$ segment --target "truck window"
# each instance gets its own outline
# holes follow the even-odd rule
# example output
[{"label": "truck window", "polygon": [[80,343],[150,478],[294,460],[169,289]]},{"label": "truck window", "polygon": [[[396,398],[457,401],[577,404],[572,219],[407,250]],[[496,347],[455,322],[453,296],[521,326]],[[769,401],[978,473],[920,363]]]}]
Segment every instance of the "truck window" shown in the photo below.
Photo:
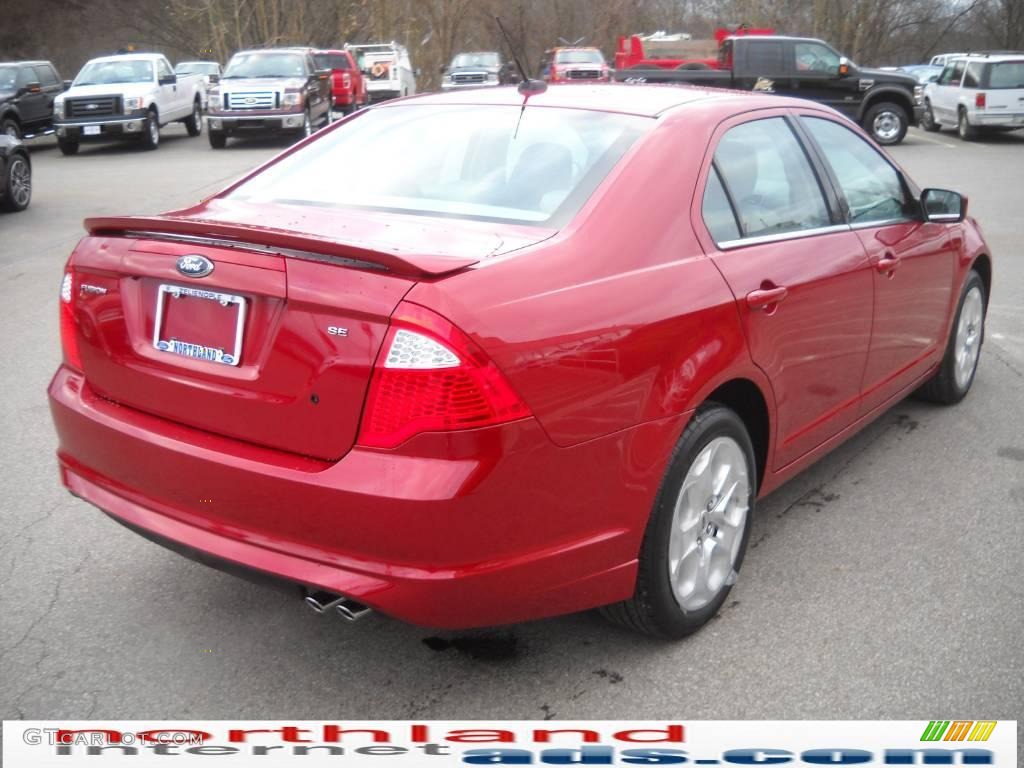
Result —
[{"label": "truck window", "polygon": [[735,213],[722,185],[721,179],[716,168],[712,166],[709,174],[702,204],[702,216],[706,226],[716,243],[722,243],[740,238],[740,232]]},{"label": "truck window", "polygon": [[775,41],[759,41],[748,39],[745,41],[746,55],[746,64],[749,74],[764,75],[778,75],[784,71],[784,60],[783,43]]},{"label": "truck window", "polygon": [[958,60],[949,64],[940,79],[942,85],[959,86],[962,79],[965,67],[965,60]]},{"label": "truck window", "polygon": [[981,62],[971,62],[966,68],[963,78],[963,88],[978,88],[980,81]]},{"label": "truck window", "polygon": [[849,217],[852,224],[904,219],[910,214],[909,201],[898,173],[882,156],[852,131],[834,122],[820,118],[802,117],[802,121],[818,144],[834,172],[849,207]]},{"label": "truck window", "polygon": [[51,86],[57,84],[59,81],[52,67],[45,65],[38,65],[34,67],[37,79],[43,86]]},{"label": "truck window", "polygon": [[156,63],[157,77],[162,78],[167,77],[174,74],[166,61],[162,59],[158,59]]},{"label": "truck window", "polygon": [[800,72],[834,75],[838,73],[840,56],[825,45],[814,42],[799,42],[794,45],[795,71]]},{"label": "truck window", "polygon": [[1024,60],[1019,61],[1005,61],[992,64],[988,77],[989,82],[987,87],[994,89],[1024,89]]},{"label": "truck window", "polygon": [[730,129],[722,138],[715,152],[714,161],[722,176],[722,180],[736,207],[743,237],[753,237],[806,230],[829,226],[831,222],[821,186],[803,149],[792,130],[783,118],[768,118],[748,122]]}]

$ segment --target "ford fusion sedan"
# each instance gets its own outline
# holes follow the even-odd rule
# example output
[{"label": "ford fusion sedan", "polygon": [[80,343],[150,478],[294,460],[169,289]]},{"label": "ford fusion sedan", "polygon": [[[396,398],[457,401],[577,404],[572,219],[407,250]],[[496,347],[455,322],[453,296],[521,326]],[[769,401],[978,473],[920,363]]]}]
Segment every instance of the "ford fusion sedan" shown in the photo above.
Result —
[{"label": "ford fusion sedan", "polygon": [[975,378],[992,278],[991,252],[960,194],[919,187],[859,129],[832,109],[801,100],[709,89],[613,85],[552,86],[542,93],[532,86],[422,96],[365,110],[286,152],[200,205],[158,216],[93,218],[67,263],[59,298],[63,360],[49,388],[62,481],[68,490],[142,535],[203,561],[290,583],[312,608],[357,618],[370,609],[419,625],[448,628],[501,624],[599,607],[613,620],[647,634],[680,638],[713,618],[739,576],[757,502],[912,392],[946,405],[963,399]]}]

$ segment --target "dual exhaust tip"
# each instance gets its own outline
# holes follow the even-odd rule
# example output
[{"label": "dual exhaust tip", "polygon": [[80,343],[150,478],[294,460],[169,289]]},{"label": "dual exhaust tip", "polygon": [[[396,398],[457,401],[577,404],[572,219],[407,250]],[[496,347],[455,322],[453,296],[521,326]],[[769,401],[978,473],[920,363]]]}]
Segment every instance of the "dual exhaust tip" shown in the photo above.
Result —
[{"label": "dual exhaust tip", "polygon": [[305,604],[312,610],[319,614],[324,614],[332,610],[336,611],[341,617],[350,622],[355,622],[371,613],[372,609],[352,599],[333,593],[325,591],[315,591],[307,594],[304,599]]}]

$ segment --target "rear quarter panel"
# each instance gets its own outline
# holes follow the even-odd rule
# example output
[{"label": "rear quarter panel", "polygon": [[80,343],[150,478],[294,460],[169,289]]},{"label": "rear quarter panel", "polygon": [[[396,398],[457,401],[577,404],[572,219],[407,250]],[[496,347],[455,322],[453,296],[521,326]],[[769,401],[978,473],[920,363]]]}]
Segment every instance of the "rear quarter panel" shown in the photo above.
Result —
[{"label": "rear quarter panel", "polygon": [[693,106],[685,114],[668,115],[632,148],[571,224],[553,239],[524,251],[487,262],[452,279],[416,285],[407,299],[435,308],[473,336],[503,370],[556,445],[570,446],[643,423],[678,415],[697,405],[719,383],[745,371],[757,377],[746,351],[733,296],[711,261],[705,257],[688,218],[697,173],[712,129]]}]

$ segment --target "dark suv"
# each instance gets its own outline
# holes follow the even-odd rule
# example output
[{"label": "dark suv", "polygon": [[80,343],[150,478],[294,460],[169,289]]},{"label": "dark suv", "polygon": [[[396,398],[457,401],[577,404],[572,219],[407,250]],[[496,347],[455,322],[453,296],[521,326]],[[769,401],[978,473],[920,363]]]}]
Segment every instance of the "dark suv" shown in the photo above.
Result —
[{"label": "dark suv", "polygon": [[0,132],[16,138],[32,138],[36,136],[53,133],[54,98],[66,88],[53,64],[47,61],[26,61],[22,62],[0,62]]}]

